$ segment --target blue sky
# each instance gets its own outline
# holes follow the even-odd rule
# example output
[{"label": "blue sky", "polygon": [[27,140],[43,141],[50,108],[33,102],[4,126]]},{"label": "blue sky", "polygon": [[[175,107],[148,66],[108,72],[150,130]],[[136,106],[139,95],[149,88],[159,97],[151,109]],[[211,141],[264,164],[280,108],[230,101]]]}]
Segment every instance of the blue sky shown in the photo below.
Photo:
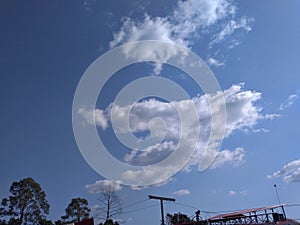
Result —
[{"label": "blue sky", "polygon": [[[51,206],[49,218],[55,220],[62,216],[71,198],[78,196],[88,198],[91,207],[96,208],[98,192],[108,185],[114,186],[124,205],[124,214],[118,218],[128,225],[145,224],[157,224],[160,218],[159,203],[153,200],[147,200],[148,193],[176,198],[176,202],[166,204],[165,211],[170,213],[181,212],[192,216],[196,209],[212,212],[266,206],[278,203],[273,186],[277,184],[281,202],[289,204],[300,203],[299,183],[300,179],[299,129],[300,59],[300,27],[299,2],[295,0],[283,1],[227,1],[223,0],[205,1],[109,1],[105,2],[97,0],[67,1],[56,0],[52,1],[0,1],[0,34],[1,112],[1,131],[0,198],[7,197],[11,182],[30,176],[37,180],[45,190]],[[223,91],[227,109],[226,134],[216,159],[207,170],[200,172],[198,167],[205,154],[202,149],[205,140],[200,139],[194,155],[185,167],[166,182],[141,189],[109,182],[91,168],[81,155],[73,133],[72,122],[72,105],[76,88],[83,74],[93,61],[106,52],[122,44],[143,40],[160,40],[186,47],[200,56],[212,70]],[[123,147],[115,134],[129,132],[121,126],[113,129],[110,118],[111,105],[118,93],[123,87],[139,78],[152,77],[163,77],[178,83],[191,97],[190,101],[197,105],[197,112],[202,115],[209,111],[203,93],[187,75],[176,69],[158,64],[138,63],[118,71],[106,84],[99,95],[95,111],[86,108],[81,111],[81,115],[87,126],[91,125],[91,115],[95,115],[99,135],[112,155],[124,162],[135,165],[143,165],[159,161],[170,154],[178,142],[177,114],[162,99],[149,97],[140,100],[131,111],[130,126],[137,138],[145,138],[149,136],[148,123],[154,115],[166,121],[167,135],[163,141],[140,151]],[[209,121],[202,118],[199,122],[202,129],[201,137],[208,137]],[[131,103],[115,110],[115,121],[123,122],[122,114]],[[288,217],[299,219],[298,207],[287,207]],[[154,130],[161,128],[158,121],[152,125]],[[202,213],[204,218],[215,214]],[[177,104],[184,107],[184,102],[178,100]],[[195,128],[189,123],[188,129]]]}]

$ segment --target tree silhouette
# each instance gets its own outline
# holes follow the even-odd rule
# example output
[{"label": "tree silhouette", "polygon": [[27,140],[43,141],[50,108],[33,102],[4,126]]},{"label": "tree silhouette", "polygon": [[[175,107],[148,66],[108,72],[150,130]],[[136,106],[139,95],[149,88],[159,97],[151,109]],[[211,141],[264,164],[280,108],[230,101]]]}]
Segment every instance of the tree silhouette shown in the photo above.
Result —
[{"label": "tree silhouette", "polygon": [[116,194],[115,189],[113,184],[111,185],[107,185],[101,192],[101,196],[99,200],[102,206],[101,205],[98,209],[99,213],[97,214],[101,216],[98,216],[98,217],[105,220],[105,223],[103,224],[115,224],[112,219],[121,214],[122,214],[122,208],[121,201],[118,195]]},{"label": "tree silhouette", "polygon": [[183,223],[187,222],[191,222],[191,219],[185,214],[178,213],[172,214],[174,215],[168,213],[166,217],[167,221],[167,224],[170,225]]},{"label": "tree silhouette", "polygon": [[0,209],[0,213],[3,217],[10,218],[7,224],[21,225],[40,224],[41,221],[45,221],[46,216],[49,212],[50,205],[46,199],[46,195],[44,191],[42,191],[41,187],[33,178],[28,177],[21,180],[17,182],[13,182],[10,188],[10,192],[11,194],[8,198],[4,198],[1,203],[3,207]]},{"label": "tree silhouette", "polygon": [[100,225],[119,225],[119,223],[117,222],[115,222],[111,219],[109,219],[105,221],[104,224],[102,223],[98,224]]},{"label": "tree silhouette", "polygon": [[66,209],[65,210],[65,215],[61,217],[64,222],[78,222],[82,220],[87,219],[89,218],[89,214],[90,210],[88,206],[88,201],[85,199],[81,198],[77,197],[79,198],[73,198]]}]

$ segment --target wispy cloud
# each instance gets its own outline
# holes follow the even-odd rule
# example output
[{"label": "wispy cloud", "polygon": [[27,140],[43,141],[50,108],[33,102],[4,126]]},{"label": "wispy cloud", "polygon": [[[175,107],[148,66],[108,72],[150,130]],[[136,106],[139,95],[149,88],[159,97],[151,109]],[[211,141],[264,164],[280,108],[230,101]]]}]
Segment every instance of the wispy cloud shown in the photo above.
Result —
[{"label": "wispy cloud", "polygon": [[283,177],[283,181],[288,182],[300,182],[300,159],[296,160],[295,160],[286,164],[282,169],[278,171],[273,173],[273,174],[268,176],[269,179],[279,177]]},{"label": "wispy cloud", "polygon": [[[123,19],[123,23],[119,31],[114,33],[114,38],[110,43],[111,48],[124,43],[146,40],[158,40],[181,45],[186,47],[191,48],[196,40],[201,36],[207,35],[209,37],[214,36],[209,45],[211,47],[214,45],[226,40],[231,35],[238,30],[248,32],[251,30],[251,26],[253,19],[244,16],[236,19],[236,14],[237,8],[231,1],[223,0],[190,0],[188,1],[178,1],[177,5],[173,11],[168,15],[164,17],[151,17],[151,15],[145,14],[143,20],[126,17]],[[137,53],[142,51],[134,51],[134,49],[128,52],[129,56],[134,55],[139,59],[143,59],[145,52],[153,52],[160,51],[160,49],[153,49],[153,46],[149,46],[142,50],[143,54]],[[162,63],[155,63],[154,74],[159,75],[162,69]],[[163,52],[165,58],[173,56],[176,52],[169,51],[167,52]],[[237,46],[234,43],[240,43],[235,38],[233,43],[231,43],[231,47]]]},{"label": "wispy cloud", "polygon": [[210,57],[207,61],[208,65],[218,67],[226,65],[225,64],[225,62],[220,61],[214,58]]},{"label": "wispy cloud", "polygon": [[234,166],[238,166],[245,162],[245,153],[244,149],[239,147],[233,150],[223,150],[217,153],[217,156],[211,165],[210,168],[216,168],[224,166],[225,164],[229,164]]},{"label": "wispy cloud", "polygon": [[[171,177],[161,182],[151,185],[152,188],[153,187],[159,187],[164,186],[175,180],[173,177]],[[132,185],[130,186],[131,190],[143,190],[149,188],[150,186],[140,186]]]},{"label": "wispy cloud", "polygon": [[246,190],[238,191],[230,190],[228,193],[229,196],[243,195],[247,195],[248,193],[248,191]]},{"label": "wispy cloud", "polygon": [[96,183],[86,185],[85,188],[89,190],[87,191],[92,194],[104,193],[108,188],[112,191],[118,191],[122,189],[121,183],[119,181],[103,180],[99,180],[95,182]]},{"label": "wispy cloud", "polygon": [[299,92],[295,93],[297,94],[293,94],[289,95],[287,99],[281,104],[279,108],[280,110],[284,110],[292,106],[298,98],[299,96]]},{"label": "wispy cloud", "polygon": [[96,0],[84,0],[83,4],[84,8],[87,12],[91,12],[93,9],[96,3]]},{"label": "wispy cloud", "polygon": [[185,189],[181,189],[179,190],[174,192],[171,194],[179,196],[188,195],[191,193],[189,190]]},{"label": "wispy cloud", "polygon": [[[232,35],[235,31],[239,30],[243,30],[246,32],[250,32],[251,30],[251,25],[254,21],[254,19],[253,18],[243,17],[238,20],[231,20],[226,24],[222,27],[221,31],[215,35],[214,36],[213,40],[210,42],[209,46],[211,47],[215,44],[219,43],[223,41]],[[237,40],[233,39],[235,40],[231,40],[232,46],[231,44],[231,49],[237,42]]]}]

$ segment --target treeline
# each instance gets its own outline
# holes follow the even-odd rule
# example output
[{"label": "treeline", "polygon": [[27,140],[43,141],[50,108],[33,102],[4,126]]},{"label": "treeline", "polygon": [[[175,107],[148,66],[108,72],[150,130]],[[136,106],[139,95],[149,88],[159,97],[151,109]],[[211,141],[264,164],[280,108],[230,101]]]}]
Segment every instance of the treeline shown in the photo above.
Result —
[{"label": "treeline", "polygon": [[[65,225],[70,223],[77,222],[90,218],[90,214],[91,210],[88,205],[88,201],[86,199],[78,197],[72,199],[65,210],[65,214],[59,219],[54,222],[46,218],[49,215],[50,205],[46,198],[46,194],[42,189],[39,183],[37,183],[34,179],[29,177],[12,183],[10,187],[10,195],[7,197],[2,199],[0,210],[0,225]],[[121,214],[122,210],[120,200],[112,188],[107,188],[102,194],[100,200],[103,206],[104,207],[99,208],[99,213],[104,215],[102,218],[105,224],[100,223],[99,225],[118,225],[118,222],[113,221],[112,217]]]}]

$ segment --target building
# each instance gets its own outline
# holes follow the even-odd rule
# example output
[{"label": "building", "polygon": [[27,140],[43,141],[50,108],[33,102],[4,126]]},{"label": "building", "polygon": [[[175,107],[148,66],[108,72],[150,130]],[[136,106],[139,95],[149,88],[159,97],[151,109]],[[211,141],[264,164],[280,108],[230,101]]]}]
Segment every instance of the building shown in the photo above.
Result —
[{"label": "building", "polygon": [[298,222],[287,218],[285,212],[284,208],[284,204],[277,205],[268,207],[255,208],[226,214],[220,214],[205,220],[185,223],[175,225],[300,225]]}]

